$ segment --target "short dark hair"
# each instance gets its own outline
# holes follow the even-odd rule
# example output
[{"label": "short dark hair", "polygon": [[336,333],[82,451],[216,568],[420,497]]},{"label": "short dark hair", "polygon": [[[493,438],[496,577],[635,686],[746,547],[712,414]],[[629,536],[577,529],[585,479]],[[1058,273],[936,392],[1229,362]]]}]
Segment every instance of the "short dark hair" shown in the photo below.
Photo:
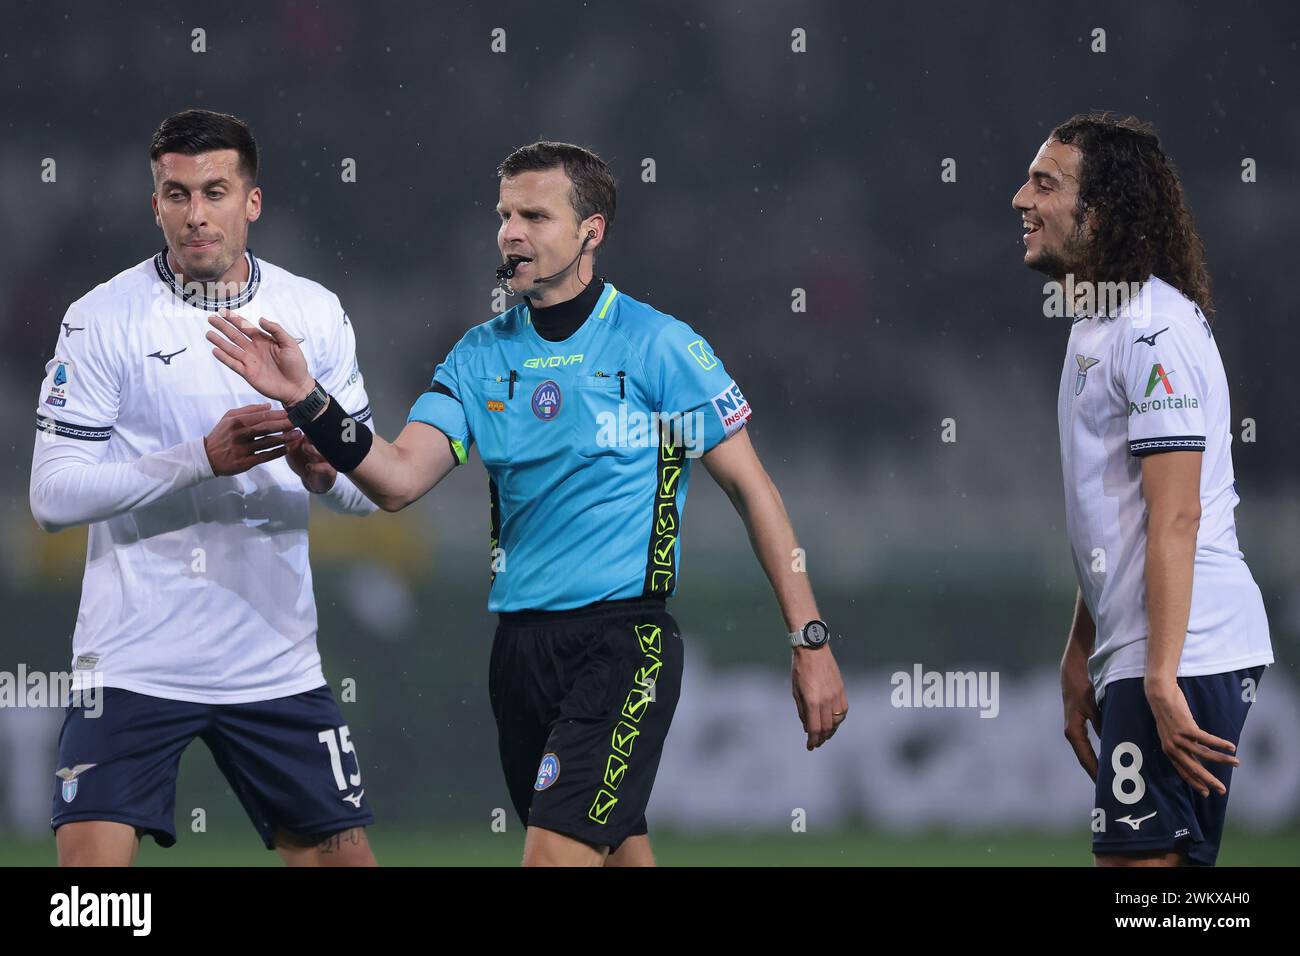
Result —
[{"label": "short dark hair", "polygon": [[150,146],[150,162],[156,161],[162,154],[170,152],[191,156],[215,150],[234,149],[239,153],[239,170],[254,186],[257,182],[259,166],[259,151],[249,126],[235,116],[203,109],[187,109],[165,118],[154,134]]},{"label": "short dark hair", "polygon": [[572,185],[570,201],[580,221],[598,213],[605,217],[607,236],[613,225],[616,211],[616,181],[607,164],[591,150],[572,144],[547,141],[539,141],[516,149],[497,167],[498,178],[512,177],[524,172],[549,170],[558,167],[563,168]]},{"label": "short dark hair", "polygon": [[1133,116],[1124,117],[1101,110],[1076,115],[1052,130],[1052,140],[1078,148],[1082,155],[1078,202],[1080,219],[1089,212],[1096,214],[1098,226],[1090,244],[1084,269],[1090,281],[1142,281],[1152,273],[1169,283],[1209,315],[1214,311],[1203,243],[1199,235],[1174,164],[1162,148],[1155,127]]}]

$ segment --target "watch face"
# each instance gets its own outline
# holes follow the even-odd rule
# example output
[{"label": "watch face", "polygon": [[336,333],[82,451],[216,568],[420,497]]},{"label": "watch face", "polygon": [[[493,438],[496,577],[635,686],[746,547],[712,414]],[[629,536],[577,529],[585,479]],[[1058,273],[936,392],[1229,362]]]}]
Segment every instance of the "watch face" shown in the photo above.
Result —
[{"label": "watch face", "polygon": [[828,639],[828,632],[826,627],[821,621],[814,621],[806,625],[804,631],[804,638],[808,645],[813,646],[819,646],[825,643]]}]

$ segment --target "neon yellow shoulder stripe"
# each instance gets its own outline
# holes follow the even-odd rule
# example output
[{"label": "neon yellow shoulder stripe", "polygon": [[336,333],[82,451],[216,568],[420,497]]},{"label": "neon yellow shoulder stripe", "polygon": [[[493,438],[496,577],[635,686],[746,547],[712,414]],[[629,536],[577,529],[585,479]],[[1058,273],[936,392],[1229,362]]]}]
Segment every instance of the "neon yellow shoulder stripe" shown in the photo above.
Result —
[{"label": "neon yellow shoulder stripe", "polygon": [[597,318],[604,319],[610,306],[619,293],[617,289],[610,283],[609,291],[601,308],[597,315]]}]

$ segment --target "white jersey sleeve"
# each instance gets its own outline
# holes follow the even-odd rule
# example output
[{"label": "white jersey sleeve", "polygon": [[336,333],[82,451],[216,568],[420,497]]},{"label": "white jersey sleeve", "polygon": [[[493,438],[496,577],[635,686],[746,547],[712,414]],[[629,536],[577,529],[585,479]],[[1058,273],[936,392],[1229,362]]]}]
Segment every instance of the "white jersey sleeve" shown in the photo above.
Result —
[{"label": "white jersey sleeve", "polygon": [[38,403],[38,416],[94,434],[82,440],[106,442],[117,419],[123,381],[120,337],[113,334],[112,323],[101,316],[85,313],[75,302],[67,311],[58,333],[53,358],[46,364],[46,373]]},{"label": "white jersey sleeve", "polygon": [[34,518],[43,529],[50,532],[107,519],[213,477],[202,439],[183,443],[129,462],[103,462],[117,420],[122,384],[120,339],[111,334],[109,320],[80,312],[76,304],[68,310],[59,333],[54,356],[48,363],[38,399],[37,427],[28,497]]},{"label": "white jersey sleeve", "polygon": [[1157,315],[1151,322],[1135,322],[1132,334],[1117,336],[1118,354],[1115,367],[1122,380],[1119,384],[1127,400],[1127,427],[1130,454],[1136,457],[1168,451],[1206,451],[1205,405],[1209,388],[1208,371],[1200,357],[1205,345],[1188,341],[1188,336],[1203,335],[1202,330],[1191,322]]},{"label": "white jersey sleeve", "polygon": [[[333,296],[334,314],[331,318],[330,333],[325,339],[320,366],[317,377],[321,385],[359,424],[370,422],[372,415],[356,350],[356,339],[353,325],[337,298]],[[363,515],[375,512],[378,508],[351,481],[346,475],[339,474],[332,489],[323,496],[323,503],[332,510],[340,513]]]}]

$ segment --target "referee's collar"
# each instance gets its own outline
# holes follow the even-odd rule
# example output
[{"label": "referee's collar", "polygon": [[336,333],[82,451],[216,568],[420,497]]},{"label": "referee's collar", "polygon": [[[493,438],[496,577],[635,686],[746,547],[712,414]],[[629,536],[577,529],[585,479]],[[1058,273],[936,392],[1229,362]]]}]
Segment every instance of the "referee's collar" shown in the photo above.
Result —
[{"label": "referee's collar", "polygon": [[[224,283],[204,283],[193,280],[182,283],[170,266],[168,259],[168,250],[165,246],[154,258],[155,269],[160,279],[174,294],[193,307],[208,312],[215,312],[223,308],[238,309],[252,300],[260,285],[260,265],[250,247],[246,249],[245,256],[249,265],[248,279],[236,296],[220,297]],[[206,294],[210,289],[216,292],[217,296],[209,298]]]},{"label": "referee's collar", "polygon": [[544,308],[537,307],[529,300],[527,305],[532,325],[540,337],[548,341],[561,341],[570,337],[584,323],[594,310],[605,287],[604,278],[597,278],[588,284],[583,291],[573,298]]}]

